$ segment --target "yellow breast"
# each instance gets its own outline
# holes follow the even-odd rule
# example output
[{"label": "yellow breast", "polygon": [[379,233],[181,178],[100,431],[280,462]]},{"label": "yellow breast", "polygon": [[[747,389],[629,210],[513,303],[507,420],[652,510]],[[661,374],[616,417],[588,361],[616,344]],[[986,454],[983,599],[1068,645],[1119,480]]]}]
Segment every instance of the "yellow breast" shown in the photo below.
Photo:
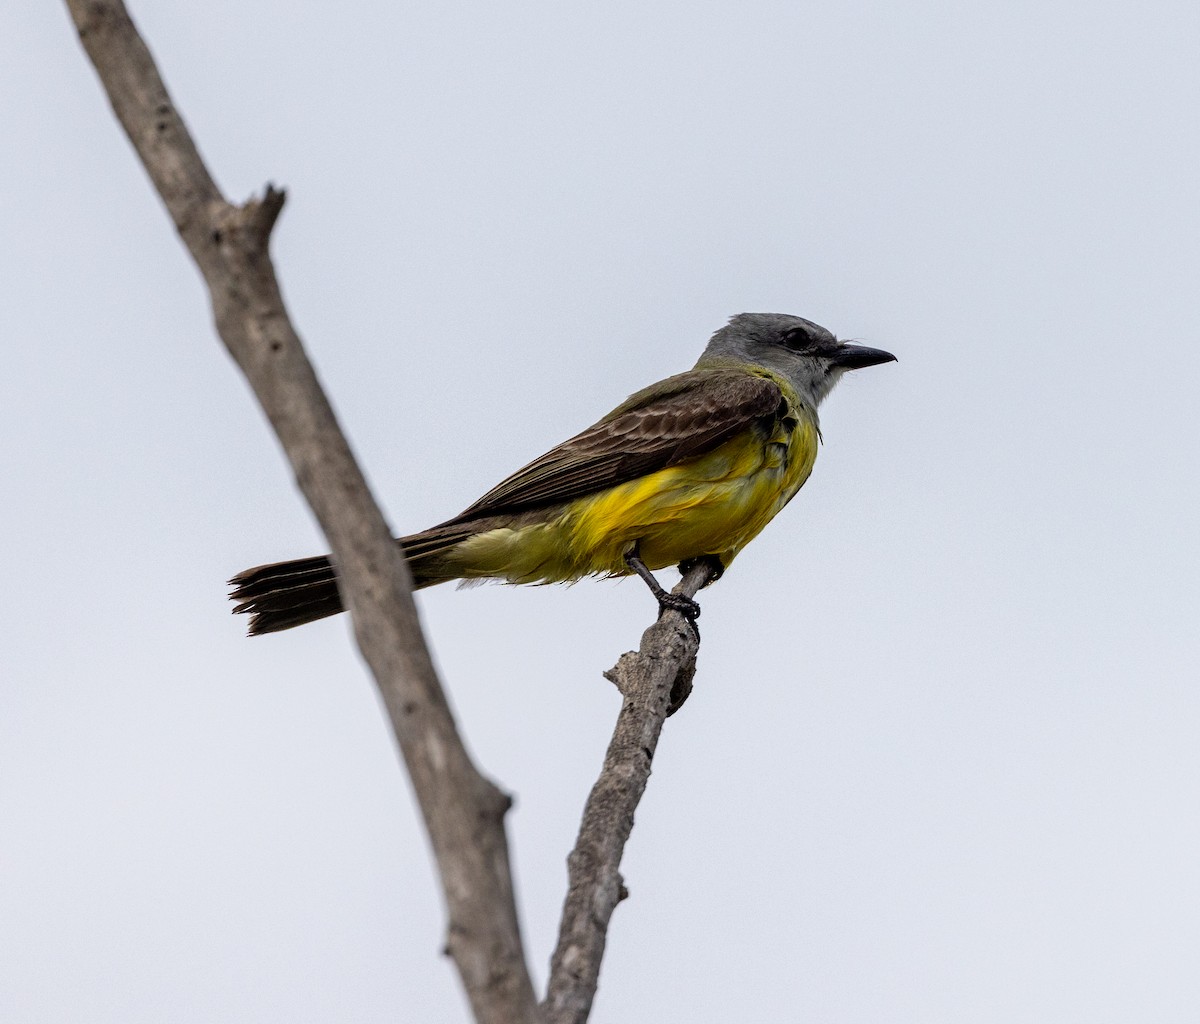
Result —
[{"label": "yellow breast", "polygon": [[635,545],[646,566],[656,570],[702,555],[717,555],[725,565],[788,503],[810,475],[817,454],[819,431],[814,415],[800,403],[786,381],[760,369],[781,387],[789,409],[768,426],[756,425],[705,455],[571,502],[543,521],[494,529],[467,539],[446,557],[447,564],[460,578],[499,578],[518,583],[574,581],[588,575],[624,576],[630,573],[623,556]]},{"label": "yellow breast", "polygon": [[771,430],[753,428],[696,460],[665,469],[575,503],[565,524],[578,576],[594,573],[620,575],[628,573],[623,556],[634,542],[647,566],[655,570],[704,554],[718,555],[726,565],[789,501],[809,477],[816,458],[819,436],[816,422],[798,402],[789,402],[791,413],[778,419]]}]

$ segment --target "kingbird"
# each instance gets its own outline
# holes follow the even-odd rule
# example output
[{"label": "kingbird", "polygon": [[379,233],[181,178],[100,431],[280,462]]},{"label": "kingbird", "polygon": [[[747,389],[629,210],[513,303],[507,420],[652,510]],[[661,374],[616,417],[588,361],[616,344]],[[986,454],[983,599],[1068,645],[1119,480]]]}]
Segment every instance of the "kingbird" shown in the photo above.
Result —
[{"label": "kingbird", "polygon": [[[502,580],[511,583],[570,582],[586,576],[617,577],[638,573],[663,607],[675,607],[693,622],[700,609],[692,599],[665,592],[652,570],[707,561],[717,578],[739,552],[790,501],[811,474],[821,438],[817,408],[845,371],[895,360],[891,352],[843,342],[816,323],[792,315],[742,313],[713,335],[695,367],[637,392],[596,423],[509,476],[457,516],[427,530],[399,538],[416,590],[448,581]],[[250,613],[250,635],[283,630],[343,611],[335,570],[327,556],[256,566],[231,579],[235,613]]]}]

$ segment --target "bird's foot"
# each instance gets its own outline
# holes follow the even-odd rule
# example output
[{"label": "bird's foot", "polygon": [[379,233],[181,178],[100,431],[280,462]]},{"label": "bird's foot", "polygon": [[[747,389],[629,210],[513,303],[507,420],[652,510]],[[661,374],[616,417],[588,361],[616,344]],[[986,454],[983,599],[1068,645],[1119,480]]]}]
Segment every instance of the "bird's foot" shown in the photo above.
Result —
[{"label": "bird's foot", "polygon": [[699,604],[691,598],[666,591],[639,557],[636,548],[624,556],[625,562],[648,586],[659,605],[659,619],[666,610],[678,611],[690,625],[698,643],[701,636],[696,622],[701,610]]},{"label": "bird's foot", "polygon": [[696,619],[700,616],[701,608],[695,600],[684,595],[664,591],[655,595],[658,600],[660,609],[660,615],[668,609],[679,612],[682,616],[694,625]]},{"label": "bird's foot", "polygon": [[655,595],[659,604],[659,620],[667,610],[676,611],[683,617],[692,631],[697,642],[700,642],[700,632],[696,621],[700,615],[701,609],[698,603],[693,599],[680,594],[664,591]]},{"label": "bird's foot", "polygon": [[678,569],[681,575],[685,575],[697,566],[704,565],[708,567],[710,574],[706,587],[719,580],[725,572],[725,566],[720,557],[716,555],[704,555],[687,559],[679,563]]}]

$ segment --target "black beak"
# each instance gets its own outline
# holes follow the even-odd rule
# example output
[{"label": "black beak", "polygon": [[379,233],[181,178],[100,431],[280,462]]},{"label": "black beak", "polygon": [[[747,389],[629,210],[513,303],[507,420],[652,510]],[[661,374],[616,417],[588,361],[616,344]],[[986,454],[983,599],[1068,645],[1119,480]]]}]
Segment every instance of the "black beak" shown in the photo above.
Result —
[{"label": "black beak", "polygon": [[896,361],[896,356],[886,351],[869,347],[850,344],[843,344],[831,355],[831,362],[836,366],[849,370],[857,369],[892,361]]}]

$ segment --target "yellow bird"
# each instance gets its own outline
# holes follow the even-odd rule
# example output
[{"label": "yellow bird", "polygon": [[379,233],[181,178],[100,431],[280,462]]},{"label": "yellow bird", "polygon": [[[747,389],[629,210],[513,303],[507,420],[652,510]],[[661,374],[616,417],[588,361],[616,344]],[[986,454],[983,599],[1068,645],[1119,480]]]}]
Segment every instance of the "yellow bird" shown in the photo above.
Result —
[{"label": "yellow bird", "polygon": [[[639,574],[663,607],[677,608],[693,621],[700,611],[695,601],[664,591],[652,570],[706,560],[718,577],[738,553],[788,503],[811,474],[820,438],[817,408],[845,371],[895,360],[889,352],[842,342],[822,326],[791,315],[742,313],[714,334],[694,368],[638,391],[601,420],[511,475],[456,517],[417,534],[399,538],[417,589],[452,580],[498,579],[512,583],[567,582],[591,575],[610,577]],[[326,556],[253,567],[230,580],[236,613],[250,613],[250,635],[282,630],[343,611],[335,570]]]}]

